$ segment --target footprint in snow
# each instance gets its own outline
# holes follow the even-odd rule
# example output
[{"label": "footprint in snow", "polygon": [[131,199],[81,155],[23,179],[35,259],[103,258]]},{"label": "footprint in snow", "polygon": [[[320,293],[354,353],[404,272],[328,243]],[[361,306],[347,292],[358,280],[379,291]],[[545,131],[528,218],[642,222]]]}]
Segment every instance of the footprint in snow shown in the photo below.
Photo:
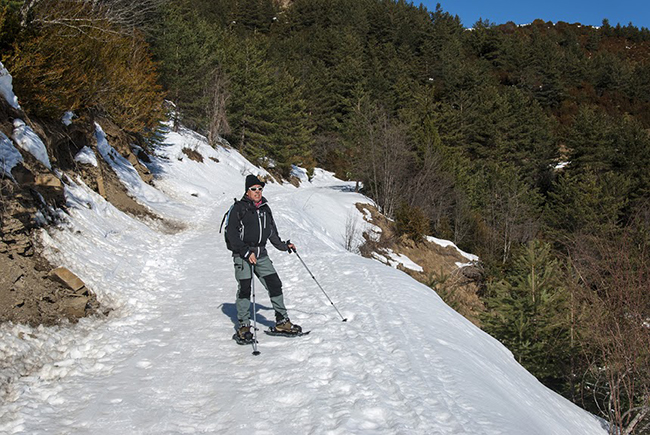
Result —
[{"label": "footprint in snow", "polygon": [[143,361],[139,361],[136,365],[136,367],[144,369],[149,369],[153,365],[150,361],[146,360],[141,360]]}]

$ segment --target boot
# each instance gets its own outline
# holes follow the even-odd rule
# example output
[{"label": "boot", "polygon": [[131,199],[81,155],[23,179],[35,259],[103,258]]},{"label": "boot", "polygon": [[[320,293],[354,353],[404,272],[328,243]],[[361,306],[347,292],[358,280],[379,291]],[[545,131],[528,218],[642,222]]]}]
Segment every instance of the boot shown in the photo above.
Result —
[{"label": "boot", "polygon": [[242,341],[250,341],[253,339],[253,335],[250,330],[251,330],[251,328],[249,324],[245,325],[241,325],[239,329],[237,330],[237,334],[238,338]]},{"label": "boot", "polygon": [[277,332],[289,334],[298,334],[302,332],[302,328],[298,325],[292,323],[288,317],[276,322],[275,329]]}]

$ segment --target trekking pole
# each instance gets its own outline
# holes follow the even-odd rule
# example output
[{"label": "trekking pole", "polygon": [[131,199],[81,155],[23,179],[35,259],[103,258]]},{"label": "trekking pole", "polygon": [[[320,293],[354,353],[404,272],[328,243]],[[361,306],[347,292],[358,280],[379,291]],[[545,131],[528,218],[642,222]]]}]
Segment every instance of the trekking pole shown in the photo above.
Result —
[{"label": "trekking pole", "polygon": [[347,322],[347,318],[344,318],[338,309],[322,287],[318,282],[314,276],[300,256],[295,248],[293,250],[289,249],[290,253],[292,250],[297,256],[302,263],[305,268],[314,280],[318,286],[325,295],[338,314],[342,319],[343,322]]},{"label": "trekking pole", "polygon": [[253,350],[252,354],[256,356],[260,354],[260,352],[257,347],[257,333],[256,310],[256,303],[255,294],[254,277],[255,279],[254,270],[254,266],[255,265],[251,264],[251,285],[253,305],[253,318],[254,322],[253,327],[254,331],[253,342]]}]

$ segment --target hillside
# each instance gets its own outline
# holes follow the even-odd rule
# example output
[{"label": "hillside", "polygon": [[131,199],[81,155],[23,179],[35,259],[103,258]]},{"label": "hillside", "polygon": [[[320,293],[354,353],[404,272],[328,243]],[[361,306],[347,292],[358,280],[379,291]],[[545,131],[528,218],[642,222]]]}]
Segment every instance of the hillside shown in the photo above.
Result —
[{"label": "hillside", "polygon": [[[343,323],[295,257],[276,251],[270,252],[284,283],[291,318],[313,332],[309,336],[294,340],[259,334],[259,357],[231,340],[234,318],[234,283],[230,256],[217,229],[233,197],[240,197],[245,173],[268,175],[231,149],[209,147],[204,138],[189,131],[167,132],[162,146],[147,166],[154,177],[153,186],[142,181],[129,161],[116,152],[98,124],[95,133],[94,157],[107,163],[134,199],[159,219],[138,218],[118,210],[78,178],[64,180],[67,215],[61,224],[40,232],[46,258],[75,272],[95,294],[106,315],[83,318],[76,324],[34,328],[11,324],[0,325],[3,397],[0,407],[0,431],[11,433],[339,433],[605,434],[601,421],[543,386],[517,363],[506,348],[445,305],[433,291],[401,271],[344,249],[346,222],[351,215],[361,220],[365,216],[354,204],[370,201],[354,191],[354,184],[339,180],[319,169],[310,182],[303,175],[300,187],[270,183],[264,191],[273,209],[281,235],[297,244],[300,254],[349,322]],[[268,298],[256,282],[259,328],[267,328],[271,320]]]},{"label": "hillside", "polygon": [[[340,330],[312,320],[313,314],[338,318],[296,259],[275,252],[295,320],[314,330],[305,343],[324,338],[339,355],[350,339],[382,369],[355,360],[361,369],[386,372],[398,380],[400,371],[391,367],[395,353],[444,352],[436,343],[442,326],[419,312],[443,310],[427,299],[434,296],[507,348],[511,357],[545,386],[608,422],[611,432],[646,434],[650,426],[650,230],[650,30],[604,23],[598,27],[538,20],[524,26],[478,21],[471,30],[439,5],[434,10],[399,0],[213,0],[73,1],[8,1],[0,10],[0,256],[0,320],[8,335],[0,351],[0,397],[8,399],[8,431],[34,428],[43,415],[30,407],[45,402],[61,415],[85,411],[68,419],[72,432],[101,430],[86,415],[99,413],[101,398],[87,384],[89,370],[111,382],[118,371],[133,376],[113,352],[141,369],[156,365],[135,347],[152,348],[151,330],[176,331],[153,320],[196,316],[203,324],[184,323],[184,327],[225,342],[212,347],[232,357],[228,305],[233,299],[232,269],[216,227],[248,173],[259,173],[273,184],[266,190],[274,211],[283,219],[282,236],[291,238],[349,319],[363,312],[365,321]],[[416,422],[397,409],[376,431],[388,433],[408,420],[420,431],[441,431],[423,410],[435,408],[429,397],[401,393],[404,398],[427,402]],[[371,431],[373,415],[358,418],[351,412],[322,430],[299,422],[288,431]],[[146,405],[114,411],[135,421],[139,431],[150,430]],[[163,335],[154,339],[189,356],[205,344],[183,337],[184,345]],[[63,402],[77,402],[64,385],[80,373],[87,403],[66,407]],[[393,385],[416,391],[440,373],[412,370],[414,380]],[[135,379],[111,405],[143,396],[143,385]],[[400,344],[384,354],[359,344],[372,330],[375,347]],[[326,360],[333,380],[346,370],[339,360]],[[210,365],[201,361],[190,367],[174,362],[177,371],[202,369]],[[217,299],[187,299],[199,287]],[[299,360],[307,363],[320,349],[310,348]],[[175,382],[152,369],[165,388]],[[313,298],[291,295],[311,286]],[[97,352],[97,341],[106,337],[111,346]],[[352,385],[368,381],[362,375],[345,379]],[[205,354],[227,368],[229,359],[220,360],[207,350]],[[453,337],[466,350],[478,345]],[[42,379],[57,387],[43,394]],[[192,423],[169,432],[195,431]],[[464,366],[452,357],[444,366]],[[473,368],[465,365],[463,373],[473,379]],[[172,362],[174,353],[154,355]],[[152,384],[147,396],[164,388]],[[440,385],[432,395],[447,396]],[[200,411],[208,427],[215,422]],[[461,422],[450,431],[465,432]],[[383,269],[398,275],[385,279]]]}]

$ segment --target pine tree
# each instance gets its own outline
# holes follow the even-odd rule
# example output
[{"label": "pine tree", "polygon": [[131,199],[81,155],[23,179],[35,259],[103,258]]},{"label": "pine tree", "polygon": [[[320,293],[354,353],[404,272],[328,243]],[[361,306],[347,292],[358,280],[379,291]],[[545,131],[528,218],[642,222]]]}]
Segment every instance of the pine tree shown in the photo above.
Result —
[{"label": "pine tree", "polygon": [[224,64],[230,79],[231,89],[231,96],[228,106],[228,114],[232,132],[227,139],[242,152],[254,161],[262,162],[267,156],[265,150],[269,147],[271,136],[277,132],[278,127],[275,116],[275,112],[279,101],[278,94],[274,81],[274,68],[266,59],[266,53],[265,42],[260,38],[248,38],[242,41],[232,39],[225,53]]},{"label": "pine tree", "polygon": [[273,0],[237,0],[232,4],[230,14],[233,18],[229,25],[235,30],[244,34],[251,34],[268,33],[271,29],[271,27],[277,19],[277,12]]},{"label": "pine tree", "polygon": [[487,331],[505,344],[513,353],[516,359],[536,376],[545,382],[559,382],[569,363],[572,349],[570,332],[571,324],[567,315],[568,295],[561,281],[561,273],[557,260],[553,258],[550,245],[534,239],[523,247],[504,279],[488,285],[488,290],[491,295],[486,301],[492,312],[484,317],[484,325]]},{"label": "pine tree", "polygon": [[288,176],[292,164],[301,164],[309,168],[313,167],[311,152],[313,124],[308,114],[305,101],[302,97],[302,89],[295,78],[284,69],[276,67],[267,59],[268,47],[264,38],[252,37],[242,41],[236,38],[230,39],[224,52],[224,67],[228,74],[230,86],[230,96],[227,108],[229,123],[232,131],[226,138],[248,157],[270,167],[277,165],[283,176]]},{"label": "pine tree", "polygon": [[615,234],[628,201],[630,181],[622,175],[585,168],[583,172],[574,174],[568,173],[560,175],[550,191],[544,215],[547,228],[546,232],[557,242],[565,245],[571,237],[580,234],[609,235]]},{"label": "pine tree", "polygon": [[271,144],[270,154],[278,160],[280,171],[284,177],[289,177],[291,165],[296,164],[313,171],[315,164],[311,154],[312,150],[314,125],[308,114],[305,101],[302,97],[302,90],[295,78],[285,71],[281,71],[278,76],[277,83],[277,90],[280,97],[278,106],[275,111],[278,127],[275,134],[270,136]]},{"label": "pine tree", "polygon": [[220,35],[219,30],[200,17],[189,1],[171,2],[164,8],[160,25],[154,32],[152,38],[155,42],[153,50],[160,63],[161,82],[167,91],[169,97],[176,105],[178,110],[175,115],[182,119],[175,119],[176,122],[181,121],[188,127],[203,131],[208,130],[208,115],[207,111],[212,93],[210,91],[214,72],[219,63],[218,52]]}]

